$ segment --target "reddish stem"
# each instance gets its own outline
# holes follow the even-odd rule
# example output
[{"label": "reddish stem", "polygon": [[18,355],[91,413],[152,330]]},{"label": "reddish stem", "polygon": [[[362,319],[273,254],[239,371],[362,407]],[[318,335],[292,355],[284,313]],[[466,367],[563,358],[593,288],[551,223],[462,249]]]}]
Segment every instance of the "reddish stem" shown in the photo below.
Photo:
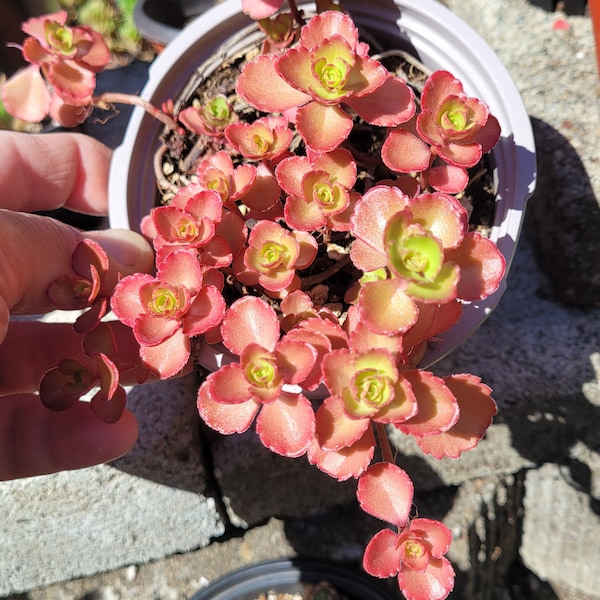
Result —
[{"label": "reddish stem", "polygon": [[107,92],[93,98],[92,104],[104,110],[111,108],[115,104],[122,104],[139,106],[152,116],[172,130],[178,133],[180,127],[174,119],[147,101],[137,96],[128,94],[120,93]]},{"label": "reddish stem", "polygon": [[380,423],[375,423],[376,431],[380,446],[381,447],[382,457],[384,461],[393,464],[395,463],[393,454],[384,424]]},{"label": "reddish stem", "polygon": [[305,21],[300,11],[299,11],[295,0],[288,0],[288,5],[293,18],[298,24],[301,27],[305,25]]}]

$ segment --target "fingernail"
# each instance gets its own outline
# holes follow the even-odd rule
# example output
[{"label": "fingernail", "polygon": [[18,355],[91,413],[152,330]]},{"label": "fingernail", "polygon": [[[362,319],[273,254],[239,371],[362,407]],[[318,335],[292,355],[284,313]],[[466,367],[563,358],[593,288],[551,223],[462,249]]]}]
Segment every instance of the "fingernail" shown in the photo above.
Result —
[{"label": "fingernail", "polygon": [[140,235],[132,231],[123,229],[110,229],[101,231],[89,232],[89,236],[93,238],[96,242],[100,244],[110,257],[121,265],[127,267],[145,266],[152,256],[152,251],[150,246],[146,240]]}]

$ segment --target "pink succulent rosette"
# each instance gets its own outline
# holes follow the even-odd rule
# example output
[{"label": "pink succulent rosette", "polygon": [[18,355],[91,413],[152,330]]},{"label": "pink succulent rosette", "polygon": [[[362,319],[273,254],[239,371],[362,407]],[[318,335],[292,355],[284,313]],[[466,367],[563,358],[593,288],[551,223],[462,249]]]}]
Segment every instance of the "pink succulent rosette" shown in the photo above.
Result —
[{"label": "pink succulent rosette", "polygon": [[219,290],[213,285],[204,285],[202,269],[193,250],[176,250],[168,255],[160,265],[156,277],[140,273],[123,278],[117,285],[112,296],[111,305],[113,311],[119,320],[133,329],[134,336],[140,345],[140,355],[145,364],[163,379],[176,375],[186,366],[190,355],[190,337],[203,334],[220,323],[225,313],[225,302]]},{"label": "pink succulent rosette", "polygon": [[270,221],[263,220],[258,222],[251,231],[248,240],[248,246],[241,257],[243,265],[238,261],[239,266],[235,276],[246,285],[259,285],[267,291],[276,294],[286,291],[292,291],[299,288],[299,280],[295,270],[305,268],[311,264],[317,252],[317,243],[313,236],[308,233],[300,231],[288,231],[278,224]]},{"label": "pink succulent rosette", "polygon": [[204,106],[195,104],[180,111],[176,118],[190,131],[200,135],[205,135],[217,137],[224,134],[225,128],[229,125],[239,120],[239,116],[233,110],[227,99],[222,95],[218,95],[213,98]]},{"label": "pink succulent rosette", "polygon": [[424,86],[421,98],[422,109],[417,118],[416,126],[421,137],[432,145],[438,155],[451,165],[462,167],[471,167],[477,164],[483,155],[493,148],[499,139],[501,131],[497,119],[490,114],[488,106],[479,99],[466,96],[460,81],[447,71],[439,70],[432,74]]},{"label": "pink succulent rosette", "polygon": [[235,301],[228,310],[222,325],[223,342],[230,351],[240,357],[240,362],[227,365],[209,375],[201,386],[198,395],[198,408],[203,419],[213,428],[224,433],[244,432],[256,418],[256,431],[263,444],[278,454],[290,457],[299,457],[307,451],[314,434],[314,413],[310,402],[299,392],[290,391],[286,386],[300,386],[312,371],[318,354],[310,344],[292,339],[280,338],[280,327],[275,311],[259,298],[248,296]]},{"label": "pink succulent rosette", "polygon": [[314,154],[310,158],[305,156],[292,156],[284,159],[277,165],[276,172],[277,181],[287,196],[285,204],[285,221],[290,228],[303,231],[313,231],[326,226],[333,231],[344,231],[350,228],[349,218],[354,204],[351,191],[356,181],[357,169],[353,156],[348,150],[338,148],[330,152]]},{"label": "pink succulent rosette", "polygon": [[[390,75],[382,64],[368,56],[368,46],[359,41],[358,31],[351,18],[339,11],[327,11],[312,18],[302,29],[299,45],[287,50],[282,54],[262,54],[245,66],[237,81],[236,90],[250,105],[265,112],[285,112],[294,109],[294,120],[296,128],[308,147],[316,151],[326,152],[334,149],[346,139],[353,126],[352,116],[340,106],[343,102],[368,122],[382,126],[395,126],[410,119],[415,111],[414,94],[404,82]],[[269,94],[265,93],[264,81],[269,81]]]},{"label": "pink succulent rosette", "polygon": [[102,36],[91,28],[82,26],[70,27],[66,25],[67,12],[61,11],[49,15],[31,18],[23,24],[22,29],[27,35],[22,48],[23,58],[32,65],[19,71],[3,85],[3,103],[9,113],[25,121],[36,122],[42,121],[49,114],[63,125],[69,127],[82,123],[91,111],[92,96],[96,85],[96,72],[101,71],[110,61],[110,52]]}]

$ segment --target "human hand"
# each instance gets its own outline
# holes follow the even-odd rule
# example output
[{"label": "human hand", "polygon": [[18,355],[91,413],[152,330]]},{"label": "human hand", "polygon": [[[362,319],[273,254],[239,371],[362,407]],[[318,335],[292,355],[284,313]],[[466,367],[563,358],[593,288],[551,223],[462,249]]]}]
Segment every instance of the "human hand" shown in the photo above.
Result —
[{"label": "human hand", "polygon": [[63,207],[86,214],[103,215],[107,213],[107,187],[110,150],[95,140],[79,134],[66,133],[34,135],[0,131],[0,311],[0,481],[80,468],[106,462],[124,454],[134,445],[138,433],[137,421],[131,412],[125,410],[120,420],[113,424],[104,423],[91,412],[88,404],[79,402],[64,412],[53,412],[44,407],[35,392],[44,373],[66,356],[77,358],[82,356],[81,337],[74,332],[71,324],[11,321],[9,316],[45,313],[54,309],[45,292],[51,282],[64,275],[72,274],[71,257],[76,246],[85,236],[94,239],[108,254],[112,266],[123,275],[152,270],[153,254],[150,246],[142,237],[130,231],[118,230],[83,232],[49,217],[30,213]]}]

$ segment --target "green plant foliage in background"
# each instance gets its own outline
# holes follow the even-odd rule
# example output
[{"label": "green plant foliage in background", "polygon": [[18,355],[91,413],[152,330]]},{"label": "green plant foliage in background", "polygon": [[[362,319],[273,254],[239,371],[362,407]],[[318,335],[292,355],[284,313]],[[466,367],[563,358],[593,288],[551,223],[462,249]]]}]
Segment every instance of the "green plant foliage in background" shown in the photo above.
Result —
[{"label": "green plant foliage in background", "polygon": [[135,56],[139,55],[144,46],[142,37],[136,29],[133,20],[133,12],[137,0],[59,0],[60,7],[68,11],[70,21],[74,24],[87,25],[100,32],[108,44],[113,53],[123,53]]}]

